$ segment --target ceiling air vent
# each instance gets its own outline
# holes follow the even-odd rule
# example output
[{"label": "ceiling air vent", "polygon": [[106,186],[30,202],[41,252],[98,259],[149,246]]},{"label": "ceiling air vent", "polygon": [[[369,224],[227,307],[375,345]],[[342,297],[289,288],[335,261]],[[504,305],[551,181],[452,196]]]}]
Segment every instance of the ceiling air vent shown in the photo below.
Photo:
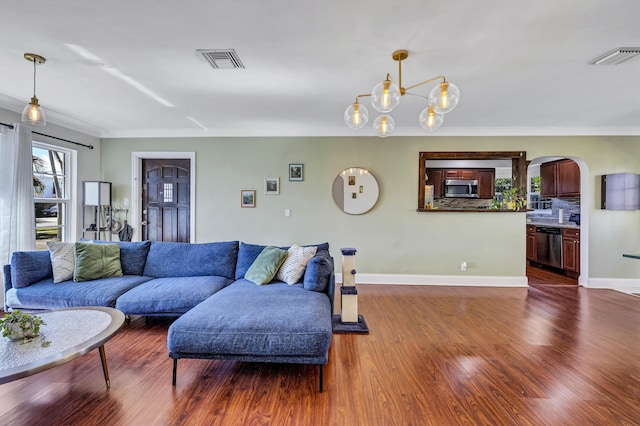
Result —
[{"label": "ceiling air vent", "polygon": [[245,67],[234,49],[197,49],[197,54],[202,57],[215,69],[236,69],[245,68]]},{"label": "ceiling air vent", "polygon": [[617,65],[630,59],[634,57],[640,53],[640,47],[621,47],[612,50],[590,61],[589,64],[596,65]]}]

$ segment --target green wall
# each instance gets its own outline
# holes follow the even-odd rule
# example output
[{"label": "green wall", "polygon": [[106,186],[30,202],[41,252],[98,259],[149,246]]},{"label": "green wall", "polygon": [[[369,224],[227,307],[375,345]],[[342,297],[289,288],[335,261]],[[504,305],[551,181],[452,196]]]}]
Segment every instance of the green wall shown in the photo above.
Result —
[{"label": "green wall", "polygon": [[[525,273],[525,231],[526,215],[522,213],[417,213],[418,155],[419,151],[526,151],[528,160],[549,156],[566,156],[580,161],[587,172],[583,194],[588,216],[584,220],[582,244],[588,244],[588,259],[583,259],[583,268],[590,278],[615,279],[634,279],[640,276],[640,262],[622,258],[622,252],[640,252],[640,212],[603,211],[599,209],[600,175],[619,172],[640,172],[640,137],[434,137],[385,138],[353,137],[219,138],[168,138],[104,139],[101,147],[102,179],[113,182],[114,200],[118,205],[131,196],[132,152],[171,151],[196,153],[196,242],[239,240],[252,243],[282,245],[296,243],[304,244],[328,241],[339,266],[340,247],[354,247],[358,250],[356,260],[358,272],[366,274],[523,277]],[[380,185],[380,200],[368,214],[357,216],[348,215],[338,210],[331,197],[331,186],[334,178],[343,169],[354,166],[367,168],[375,175]],[[257,189],[257,209],[240,209],[241,189]],[[288,182],[288,163],[305,163],[305,178],[303,182]],[[280,195],[263,195],[265,176],[281,178]],[[467,272],[459,271],[462,260],[469,262]],[[284,208],[291,208],[291,217],[284,217]]]}]

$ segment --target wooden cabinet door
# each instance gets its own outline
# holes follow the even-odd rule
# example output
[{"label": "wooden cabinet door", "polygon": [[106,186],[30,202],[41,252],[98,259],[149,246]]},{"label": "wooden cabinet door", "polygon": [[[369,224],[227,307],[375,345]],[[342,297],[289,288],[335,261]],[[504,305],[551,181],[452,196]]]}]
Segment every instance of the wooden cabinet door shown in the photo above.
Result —
[{"label": "wooden cabinet door", "polygon": [[480,199],[492,199],[495,194],[495,169],[487,169],[485,170],[478,170],[478,194]]},{"label": "wooden cabinet door", "polygon": [[478,180],[478,169],[445,169],[445,179],[452,179],[473,180]]},{"label": "wooden cabinet door", "polygon": [[475,180],[479,179],[479,174],[477,169],[460,169],[459,171],[459,175],[460,179],[469,180]]},{"label": "wooden cabinet door", "polygon": [[574,272],[579,272],[579,246],[580,248],[579,240],[569,237],[563,237],[562,242],[563,269]]},{"label": "wooden cabinet door", "polygon": [[541,197],[557,197],[557,162],[542,163],[540,167],[541,185]]},{"label": "wooden cabinet door", "polygon": [[569,196],[580,196],[580,173],[579,166],[573,160],[563,160],[558,162],[557,167],[557,175],[558,197]]},{"label": "wooden cabinet door", "polygon": [[580,230],[572,228],[564,228],[562,236],[562,246],[563,268],[568,271],[579,273],[580,271]]},{"label": "wooden cabinet door", "polygon": [[526,255],[527,259],[533,261],[537,261],[536,240],[535,230],[533,234],[527,234],[526,239]]},{"label": "wooden cabinet door", "polygon": [[445,179],[460,179],[459,170],[455,169],[445,170]]},{"label": "wooden cabinet door", "polygon": [[444,169],[426,169],[427,178],[426,181],[426,185],[433,185],[434,189],[434,198],[442,198],[444,191]]}]

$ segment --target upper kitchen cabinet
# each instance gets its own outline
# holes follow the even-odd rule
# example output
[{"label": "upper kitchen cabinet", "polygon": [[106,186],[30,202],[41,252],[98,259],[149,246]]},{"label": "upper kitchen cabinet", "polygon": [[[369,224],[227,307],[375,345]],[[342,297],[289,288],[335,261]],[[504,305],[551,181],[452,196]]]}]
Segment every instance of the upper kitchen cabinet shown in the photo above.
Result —
[{"label": "upper kitchen cabinet", "polygon": [[442,198],[444,189],[444,169],[427,169],[425,178],[426,180],[425,185],[432,185],[434,189],[433,192],[434,198]]},{"label": "upper kitchen cabinet", "polygon": [[540,165],[540,171],[541,185],[540,196],[549,198],[557,196],[557,162],[548,162]]},{"label": "upper kitchen cabinet", "polygon": [[556,198],[580,196],[580,173],[579,166],[573,160],[566,159],[540,164],[541,188],[541,197]]},{"label": "upper kitchen cabinet", "polygon": [[478,169],[447,169],[445,172],[445,178],[451,180],[451,179],[456,180],[478,180]]},{"label": "upper kitchen cabinet", "polygon": [[562,160],[558,162],[558,178],[557,182],[558,186],[558,197],[571,196],[580,196],[580,172],[578,164],[571,160]]},{"label": "upper kitchen cabinet", "polygon": [[492,199],[495,194],[495,169],[479,169],[478,172],[478,194],[480,199]]}]

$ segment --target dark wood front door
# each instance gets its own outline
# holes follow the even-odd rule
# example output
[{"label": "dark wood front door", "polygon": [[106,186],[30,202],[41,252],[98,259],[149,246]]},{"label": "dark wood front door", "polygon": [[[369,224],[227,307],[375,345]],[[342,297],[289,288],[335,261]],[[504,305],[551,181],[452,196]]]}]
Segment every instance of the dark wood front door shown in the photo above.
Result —
[{"label": "dark wood front door", "polygon": [[145,240],[157,241],[190,242],[190,159],[142,159],[142,167],[143,184],[142,191],[142,211],[143,235]]}]

